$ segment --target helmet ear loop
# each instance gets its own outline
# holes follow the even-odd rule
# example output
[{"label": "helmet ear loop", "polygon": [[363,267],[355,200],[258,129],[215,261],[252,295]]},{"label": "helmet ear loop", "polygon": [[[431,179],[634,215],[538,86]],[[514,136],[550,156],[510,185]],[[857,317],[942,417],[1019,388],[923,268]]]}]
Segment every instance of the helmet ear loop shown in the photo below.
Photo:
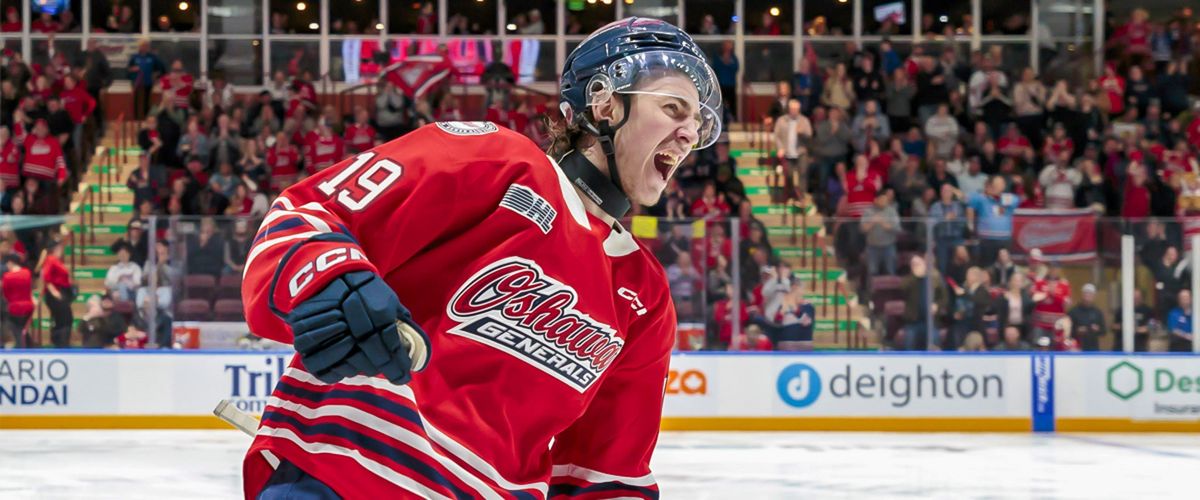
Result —
[{"label": "helmet ear loop", "polygon": [[628,94],[619,94],[623,104],[624,112],[620,121],[613,127],[607,119],[599,121],[596,127],[600,133],[596,136],[606,157],[609,170],[610,178],[614,184],[623,194],[626,193],[621,180],[615,156],[615,137],[616,131],[626,123],[631,113],[631,96]]}]

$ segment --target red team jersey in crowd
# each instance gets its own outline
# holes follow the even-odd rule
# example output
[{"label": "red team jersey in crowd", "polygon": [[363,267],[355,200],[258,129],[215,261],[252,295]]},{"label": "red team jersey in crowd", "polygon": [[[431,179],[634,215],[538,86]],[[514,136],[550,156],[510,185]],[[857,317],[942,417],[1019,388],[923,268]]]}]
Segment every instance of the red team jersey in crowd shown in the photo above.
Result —
[{"label": "red team jersey in crowd", "polygon": [[24,142],[25,155],[23,169],[23,175],[41,180],[64,180],[67,175],[65,161],[59,141],[55,137],[48,135],[40,139],[35,135],[29,135]]},{"label": "red team jersey in crowd", "polygon": [[356,153],[368,150],[375,146],[376,136],[376,132],[370,124],[357,125],[359,124],[349,124],[345,130],[346,143],[350,153]]},{"label": "red team jersey in crowd", "polygon": [[161,78],[161,85],[164,98],[169,99],[176,107],[185,108],[189,107],[189,100],[194,88],[194,81],[192,76],[187,74],[182,74],[177,76],[170,74]]},{"label": "red team jersey in crowd", "polygon": [[1066,316],[1066,311],[1071,294],[1069,282],[1064,279],[1060,279],[1053,286],[1047,279],[1040,279],[1034,281],[1032,294],[1047,293],[1046,298],[1034,305],[1031,323],[1033,327],[1051,331],[1055,331],[1055,322]]},{"label": "red team jersey in crowd", "polygon": [[88,116],[95,110],[96,102],[94,98],[84,89],[82,85],[76,85],[72,90],[64,90],[60,95],[63,107],[68,113],[74,123],[78,125],[83,123]]},{"label": "red team jersey in crowd", "polygon": [[2,146],[0,146],[0,182],[3,190],[18,188],[20,187],[20,174],[21,168],[20,155],[20,151],[15,140],[10,139]]},{"label": "red team jersey in crowd", "polygon": [[[429,125],[319,173],[282,192],[264,221],[246,262],[243,288],[249,327],[258,335],[290,344],[293,334],[280,316],[345,272],[368,270],[383,276],[431,339],[431,364],[404,387],[377,377],[357,376],[329,385],[306,373],[297,356],[277,385],[244,464],[245,495],[255,498],[281,459],[293,463],[346,498],[434,498],[657,497],[657,487],[648,467],[657,436],[676,319],[664,272],[652,254],[629,235],[588,214],[570,182],[532,141],[487,122],[445,122]],[[308,240],[321,234],[343,240]]]},{"label": "red team jersey in crowd", "polygon": [[307,173],[311,175],[328,168],[344,158],[344,142],[340,137],[333,135],[322,137],[314,131],[307,134],[305,138],[305,160]]},{"label": "red team jersey in crowd", "polygon": [[300,155],[298,149],[294,146],[290,145],[283,147],[277,145],[267,149],[266,161],[271,177],[272,186],[277,188],[281,185],[289,185],[295,182],[299,176],[299,171],[298,167]]}]

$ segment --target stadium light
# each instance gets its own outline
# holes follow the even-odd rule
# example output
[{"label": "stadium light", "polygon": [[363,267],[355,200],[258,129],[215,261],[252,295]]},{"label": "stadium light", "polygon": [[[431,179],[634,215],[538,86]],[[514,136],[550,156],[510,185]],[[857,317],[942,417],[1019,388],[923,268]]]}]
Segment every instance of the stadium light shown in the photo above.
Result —
[{"label": "stadium light", "polygon": [[375,26],[376,29],[380,31],[383,31],[385,27],[383,23],[377,23]]},{"label": "stadium light", "polygon": [[305,11],[307,8],[306,2],[301,1],[297,3],[295,7],[297,11]]},{"label": "stadium light", "polygon": [[308,25],[308,27],[309,29],[314,30],[318,30],[319,28],[319,24],[315,22],[313,22]]},{"label": "stadium light", "polygon": [[596,0],[588,0],[586,1],[590,4],[595,4],[596,2]]},{"label": "stadium light", "polygon": [[947,15],[941,15],[939,18],[939,22],[945,23],[948,22],[949,18]]},{"label": "stadium light", "polygon": [[182,1],[178,3],[178,8],[180,11],[184,11],[188,10],[189,6],[188,2],[184,1]]},{"label": "stadium light", "polygon": [[771,7],[769,10],[769,14],[774,17],[778,17],[780,14],[780,9],[777,7]]},{"label": "stadium light", "polygon": [[612,0],[600,0],[606,5],[610,5],[612,4]]},{"label": "stadium light", "polygon": [[628,5],[632,5],[634,2],[634,0],[624,0],[624,3]]},{"label": "stadium light", "polygon": [[513,23],[510,23],[506,25],[506,29],[509,31],[515,31],[517,30],[517,26]]}]

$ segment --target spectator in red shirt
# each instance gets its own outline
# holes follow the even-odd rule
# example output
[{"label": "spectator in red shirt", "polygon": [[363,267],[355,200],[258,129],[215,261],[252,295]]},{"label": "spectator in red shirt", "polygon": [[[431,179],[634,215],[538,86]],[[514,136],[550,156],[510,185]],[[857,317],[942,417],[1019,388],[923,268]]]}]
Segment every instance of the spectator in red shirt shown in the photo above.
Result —
[{"label": "spectator in red shirt", "polygon": [[266,157],[267,168],[271,177],[271,188],[280,191],[295,183],[300,175],[298,166],[300,157],[298,149],[290,143],[290,134],[281,131],[275,135],[275,143],[267,150]]},{"label": "spectator in red shirt", "polygon": [[734,339],[730,348],[731,351],[770,351],[774,350],[772,343],[763,333],[760,326],[753,324],[746,326],[742,335]]},{"label": "spectator in red shirt", "polygon": [[349,153],[357,153],[369,150],[379,144],[376,132],[369,122],[369,113],[363,106],[357,106],[355,112],[355,122],[347,126],[345,132],[347,147]]},{"label": "spectator in red shirt", "polygon": [[746,301],[744,300],[739,301],[739,310],[735,319],[732,301],[734,290],[733,285],[727,285],[724,289],[724,293],[721,299],[717,300],[713,305],[713,319],[716,325],[717,339],[722,346],[726,346],[730,345],[732,338],[733,326],[733,322],[736,321],[743,325],[747,324],[749,317]]},{"label": "spectator in red shirt", "polygon": [[82,86],[78,85],[78,80],[72,75],[68,75],[63,80],[63,91],[60,96],[64,109],[66,109],[72,120],[77,126],[82,125],[88,116],[94,111],[96,104],[95,100]]},{"label": "spectator in red shirt", "polygon": [[878,173],[871,171],[869,162],[864,155],[855,155],[854,160],[854,169],[845,175],[846,195],[847,204],[846,209],[848,215],[852,217],[857,218],[873,204],[877,193],[883,188],[883,179]]},{"label": "spectator in red shirt", "polygon": [[34,309],[34,305],[32,297],[32,277],[29,270],[21,266],[19,256],[15,254],[8,254],[3,257],[5,271],[0,279],[0,287],[7,305],[5,320],[3,326],[3,344],[5,348],[12,348],[14,340],[17,347],[27,347],[24,331]]},{"label": "spectator in red shirt", "polygon": [[317,129],[306,135],[305,154],[306,171],[310,176],[333,165],[344,158],[344,144],[342,138],[334,135],[328,123],[319,119]]},{"label": "spectator in red shirt", "polygon": [[194,78],[185,72],[182,60],[176,59],[171,64],[170,71],[160,79],[160,83],[164,102],[171,104],[175,108],[186,110],[191,106],[189,102],[194,86]]},{"label": "spectator in red shirt", "polygon": [[997,148],[1000,153],[1006,156],[1016,159],[1023,159],[1031,148],[1030,142],[1021,134],[1019,129],[1015,123],[1008,126],[1005,135],[1000,138],[997,143]]},{"label": "spectator in red shirt", "polygon": [[31,22],[30,30],[34,33],[55,33],[59,31],[59,24],[53,19],[53,15],[49,12],[43,11],[40,17]]},{"label": "spectator in red shirt", "polygon": [[10,6],[5,9],[5,16],[4,20],[0,25],[0,32],[20,32],[22,29],[22,24],[19,11],[15,6]]},{"label": "spectator in red shirt", "polygon": [[[20,158],[21,152],[18,143],[11,139],[9,131],[7,127],[0,126],[0,188],[4,191],[6,195],[12,191],[20,189],[20,177],[21,165]],[[6,200],[2,205],[7,206]]]},{"label": "spectator in red shirt", "polygon": [[23,177],[36,179],[45,183],[56,182],[60,186],[65,182],[67,175],[65,160],[60,143],[57,138],[49,135],[49,128],[47,122],[43,119],[39,119],[35,124],[32,135],[27,138],[24,145],[25,157],[22,171]]},{"label": "spectator in red shirt", "polygon": [[692,216],[710,219],[726,217],[730,213],[731,209],[725,201],[722,196],[718,196],[715,185],[711,180],[705,184],[703,195],[693,203],[691,209]]},{"label": "spectator in red shirt", "polygon": [[53,242],[50,246],[42,268],[41,277],[44,284],[43,296],[52,315],[51,342],[57,348],[69,347],[73,318],[71,306],[74,296],[70,273],[62,260],[63,247],[61,242]]},{"label": "spectator in red shirt", "polygon": [[1105,64],[1104,75],[1096,82],[1106,97],[1105,101],[1109,115],[1114,117],[1122,115],[1125,107],[1124,100],[1126,85],[1125,79],[1116,72],[1115,66],[1112,62]]}]

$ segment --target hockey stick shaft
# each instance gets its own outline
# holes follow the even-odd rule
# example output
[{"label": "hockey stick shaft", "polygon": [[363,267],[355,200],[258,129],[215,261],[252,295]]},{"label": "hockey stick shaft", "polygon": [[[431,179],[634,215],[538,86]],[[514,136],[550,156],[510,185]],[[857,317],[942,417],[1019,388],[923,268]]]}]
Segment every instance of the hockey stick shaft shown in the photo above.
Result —
[{"label": "hockey stick shaft", "polygon": [[222,399],[213,410],[213,414],[222,420],[249,436],[254,436],[259,423],[257,419],[251,415],[240,410],[227,399]]}]

